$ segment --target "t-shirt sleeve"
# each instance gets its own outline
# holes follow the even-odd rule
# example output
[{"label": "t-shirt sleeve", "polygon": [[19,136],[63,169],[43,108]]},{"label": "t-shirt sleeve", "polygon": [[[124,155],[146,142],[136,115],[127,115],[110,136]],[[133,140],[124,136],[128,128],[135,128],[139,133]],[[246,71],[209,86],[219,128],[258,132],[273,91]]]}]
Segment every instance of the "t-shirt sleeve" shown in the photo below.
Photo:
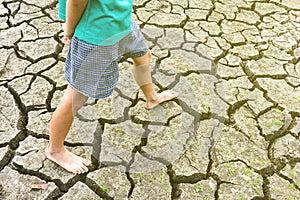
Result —
[{"label": "t-shirt sleeve", "polygon": [[66,1],[68,0],[59,0],[58,3],[59,3],[58,6],[58,16],[60,19],[65,21],[66,19]]}]

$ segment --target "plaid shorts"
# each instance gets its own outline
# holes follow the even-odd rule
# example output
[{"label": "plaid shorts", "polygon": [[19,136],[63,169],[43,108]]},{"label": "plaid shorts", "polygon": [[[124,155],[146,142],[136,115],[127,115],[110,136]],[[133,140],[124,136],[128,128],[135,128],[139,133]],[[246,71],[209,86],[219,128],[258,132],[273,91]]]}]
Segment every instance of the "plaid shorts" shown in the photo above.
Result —
[{"label": "plaid shorts", "polygon": [[129,57],[134,58],[143,56],[147,53],[148,49],[143,36],[139,29],[138,25],[132,19],[132,32],[117,43],[110,46],[100,46],[84,42],[75,37],[72,38],[66,59],[65,74],[65,78],[69,85],[74,89],[86,96],[89,97],[98,99],[107,97],[111,95],[118,81],[119,73],[118,61],[123,57]]}]

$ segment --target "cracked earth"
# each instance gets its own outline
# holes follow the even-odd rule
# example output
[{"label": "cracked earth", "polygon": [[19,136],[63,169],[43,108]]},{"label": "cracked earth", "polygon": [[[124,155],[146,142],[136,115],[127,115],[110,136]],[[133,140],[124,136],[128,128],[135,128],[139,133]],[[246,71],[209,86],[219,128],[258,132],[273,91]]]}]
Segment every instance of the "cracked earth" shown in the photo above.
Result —
[{"label": "cracked earth", "polygon": [[143,108],[144,98],[132,78],[132,60],[123,58],[120,62],[120,80],[111,98],[97,101],[92,99],[79,111],[65,144],[69,150],[93,161],[88,173],[80,175],[71,175],[44,157],[44,150],[49,138],[49,121],[66,87],[63,72],[67,49],[61,41],[62,35],[60,22],[57,17],[57,1],[1,0],[0,11],[0,121],[0,199],[37,199],[137,199],[206,199],[280,199],[295,200],[300,199],[300,144],[299,140],[300,122],[300,5],[298,0],[200,0],[136,0],[133,13],[152,51],[152,74],[156,90],[175,89],[179,94],[177,99],[165,103],[150,112]]}]

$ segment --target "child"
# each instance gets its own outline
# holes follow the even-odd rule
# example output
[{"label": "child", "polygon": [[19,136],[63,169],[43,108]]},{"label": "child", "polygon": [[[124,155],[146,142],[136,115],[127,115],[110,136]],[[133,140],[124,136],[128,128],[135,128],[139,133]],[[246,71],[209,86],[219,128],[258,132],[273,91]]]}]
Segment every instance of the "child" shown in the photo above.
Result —
[{"label": "child", "polygon": [[155,91],[152,83],[151,72],[149,67],[151,54],[146,45],[144,39],[135,22],[131,20],[133,0],[59,0],[59,17],[66,22],[63,25],[64,36],[63,41],[66,45],[70,45],[68,54],[66,59],[65,76],[68,86],[62,99],[52,117],[50,123],[50,140],[45,152],[46,157],[59,165],[68,171],[77,174],[86,173],[88,170],[87,166],[92,162],[75,155],[67,150],[64,146],[64,141],[69,131],[76,113],[84,104],[87,101],[88,97],[100,99],[110,96],[116,86],[118,79],[118,61],[121,56],[131,57],[134,62],[133,70],[134,78],[144,94],[146,99],[145,108],[150,110],[162,102],[175,98],[177,95],[174,91],[168,90],[158,94]]}]

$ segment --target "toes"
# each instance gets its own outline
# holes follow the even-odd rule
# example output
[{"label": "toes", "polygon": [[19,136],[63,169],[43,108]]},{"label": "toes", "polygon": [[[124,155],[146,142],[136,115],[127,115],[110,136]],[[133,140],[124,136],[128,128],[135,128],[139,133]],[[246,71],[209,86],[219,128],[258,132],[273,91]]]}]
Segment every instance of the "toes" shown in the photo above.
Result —
[{"label": "toes", "polygon": [[83,160],[80,164],[80,169],[81,173],[87,173],[89,170],[85,164],[86,161],[89,161],[84,159]]},{"label": "toes", "polygon": [[87,173],[88,172],[88,168],[84,165],[83,165],[81,166],[80,167],[80,174]]},{"label": "toes", "polygon": [[90,160],[84,159],[82,161],[85,166],[91,165],[92,164]]},{"label": "toes", "polygon": [[[77,159],[73,160],[73,162],[69,164],[69,166],[64,168],[66,169],[66,170],[74,174],[80,174],[87,173],[89,170],[88,169],[83,162],[83,160],[86,160],[82,158],[81,159]],[[86,161],[88,161],[87,159]]]},{"label": "toes", "polygon": [[80,174],[87,173],[89,171],[85,164],[82,162],[81,161],[78,165],[78,169],[80,172]]},{"label": "toes", "polygon": [[83,164],[83,168],[81,169],[83,169],[83,173],[87,173],[89,171],[87,167],[84,165]]},{"label": "toes", "polygon": [[87,173],[89,171],[87,167],[86,168],[86,163],[87,163],[91,162],[85,159],[81,158],[79,159],[74,163],[72,164],[74,164],[73,168],[72,173],[79,174]]},{"label": "toes", "polygon": [[174,98],[178,96],[178,93],[172,90],[168,90],[164,92],[163,93],[164,98],[169,100]]},{"label": "toes", "polygon": [[72,167],[69,169],[66,170],[74,174],[80,174],[81,172],[79,169],[73,166],[74,167]]},{"label": "toes", "polygon": [[88,172],[88,169],[85,165],[81,164],[78,163],[76,166],[72,166],[74,167],[70,170],[69,171],[75,174],[82,174]]},{"label": "toes", "polygon": [[177,93],[175,91],[169,90],[165,90],[167,91],[164,91],[159,94],[158,93],[159,101],[158,99],[159,103],[160,103],[170,100],[176,97],[177,97]]},{"label": "toes", "polygon": [[159,105],[159,104],[164,102],[167,101],[171,100],[177,97],[178,95],[178,93],[172,90],[166,90],[158,94],[158,100],[155,102],[146,102],[145,107],[145,108],[149,110],[154,108]]}]

